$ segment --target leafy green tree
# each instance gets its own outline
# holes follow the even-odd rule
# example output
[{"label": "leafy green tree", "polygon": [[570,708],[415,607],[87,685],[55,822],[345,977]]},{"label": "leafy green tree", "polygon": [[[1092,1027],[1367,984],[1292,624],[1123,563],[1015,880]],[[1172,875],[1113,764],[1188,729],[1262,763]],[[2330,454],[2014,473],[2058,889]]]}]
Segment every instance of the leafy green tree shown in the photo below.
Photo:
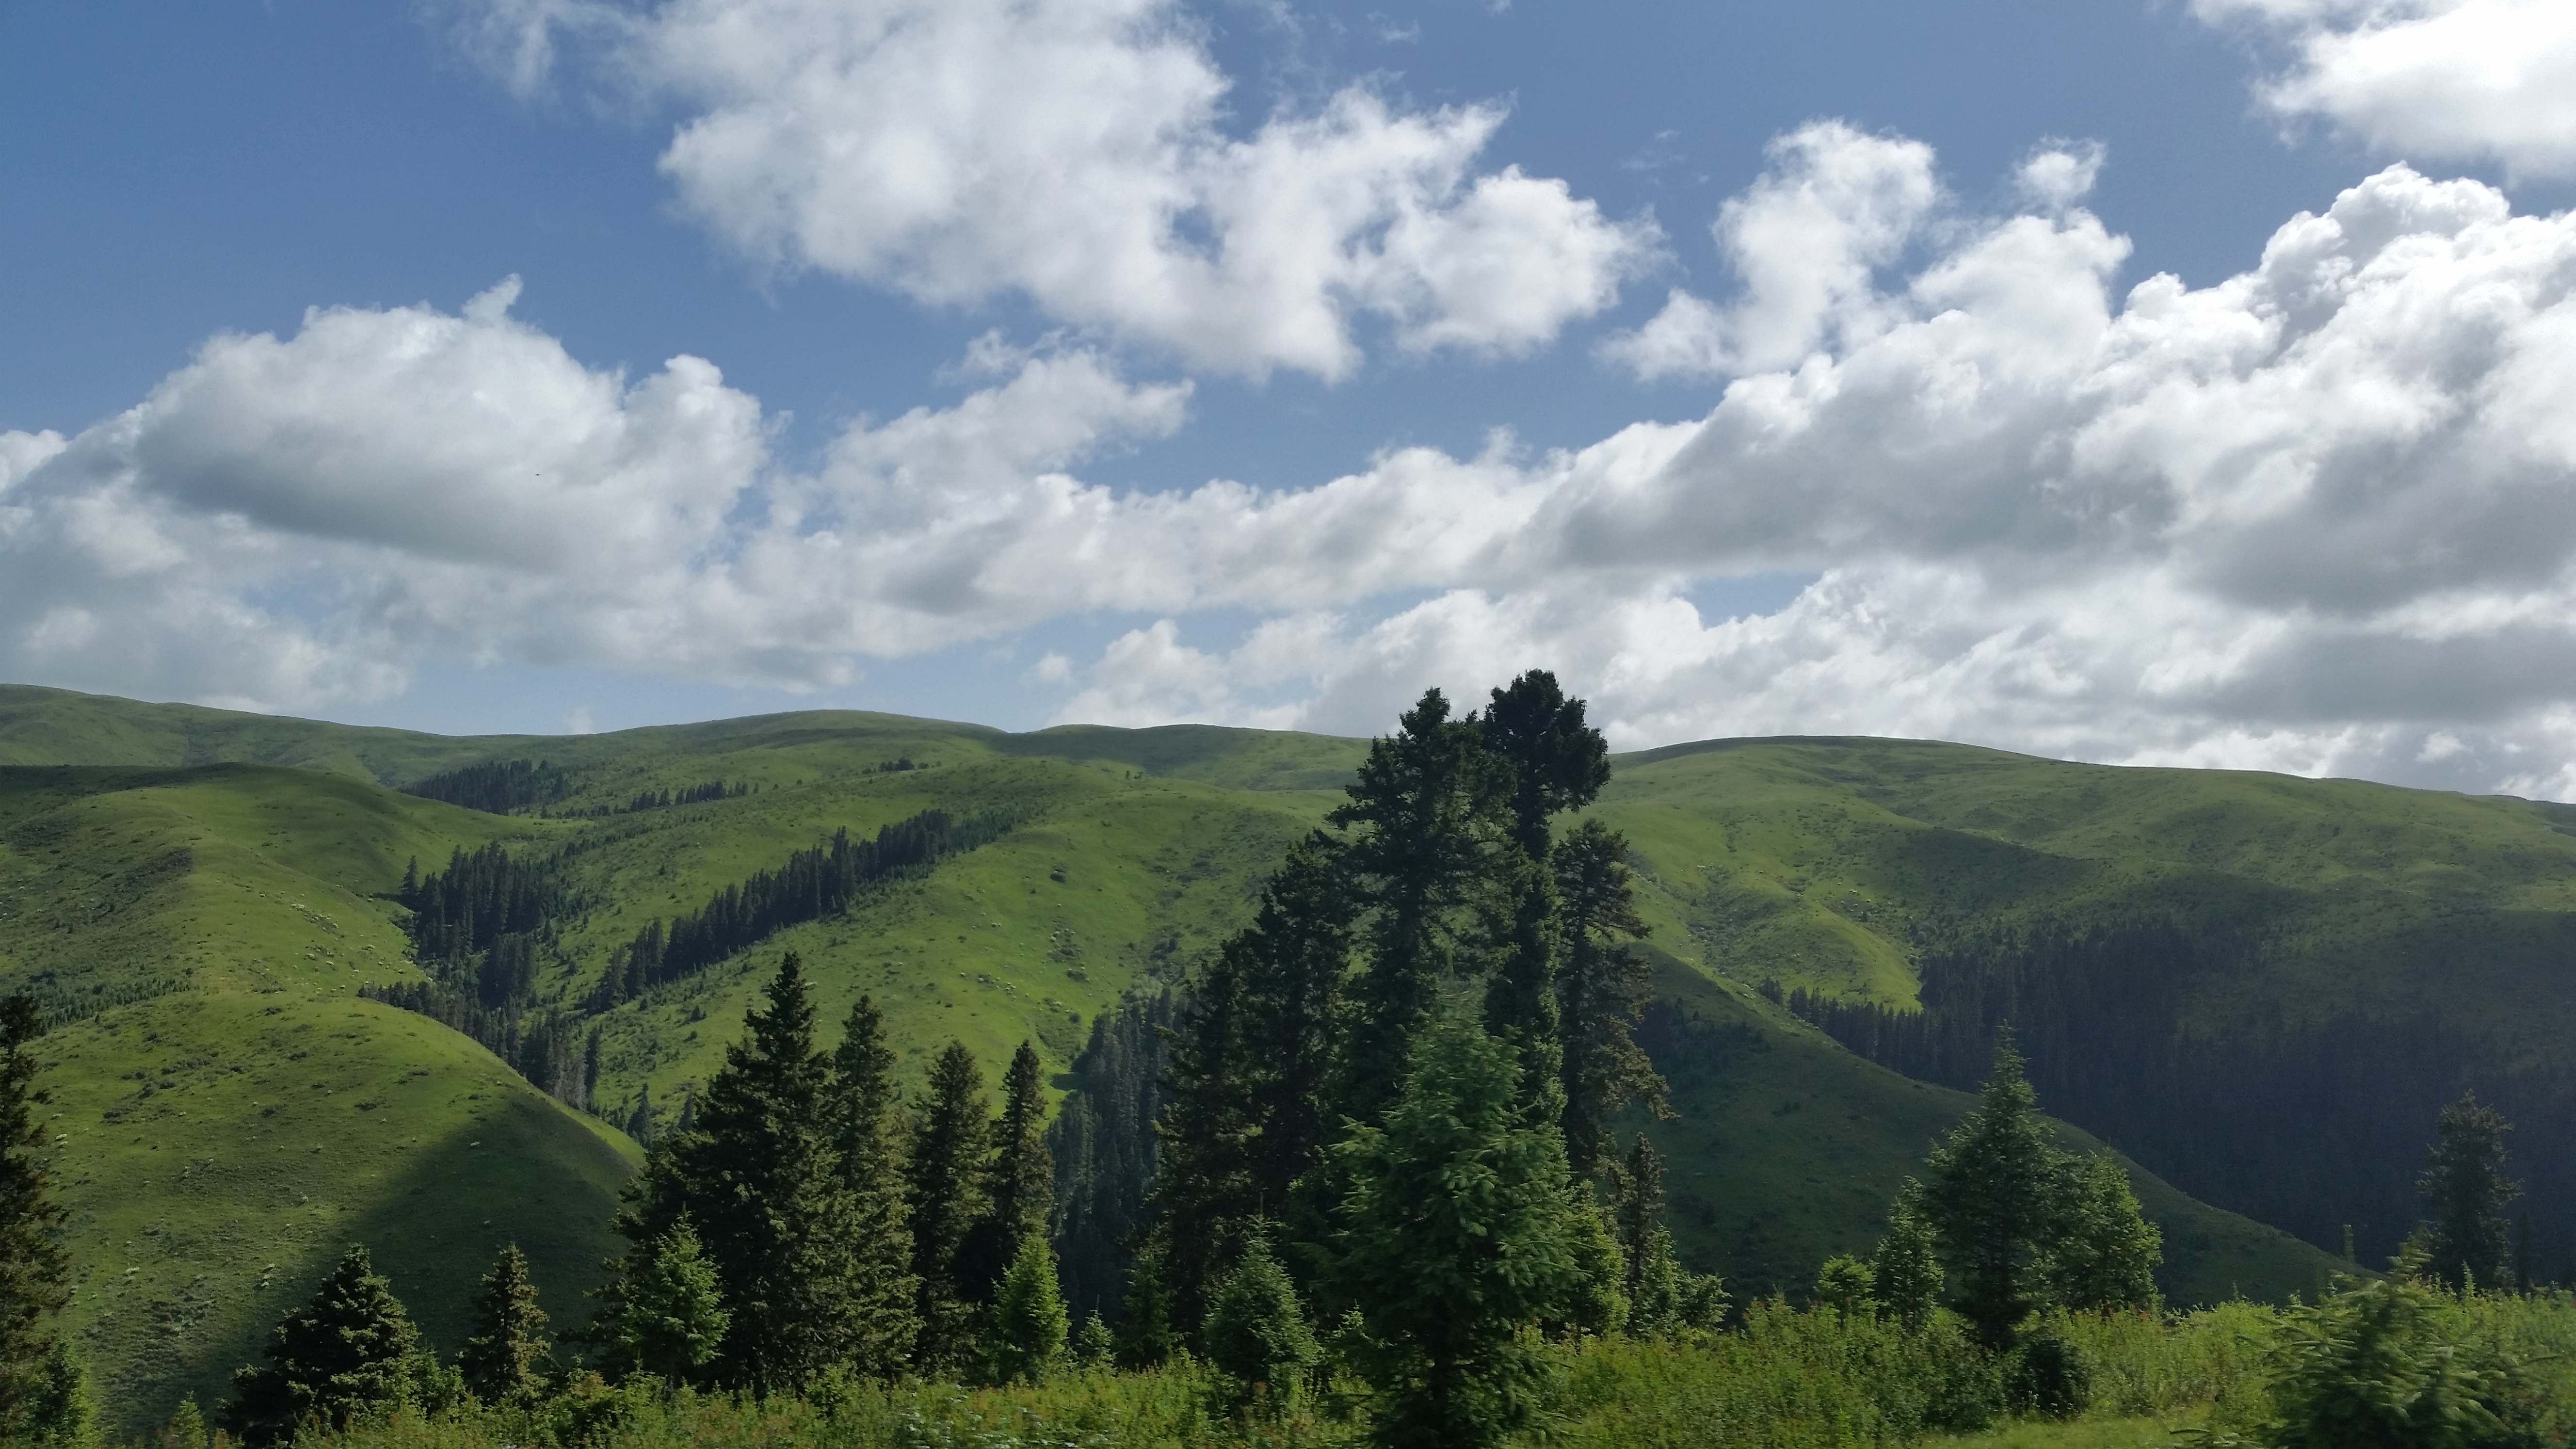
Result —
[{"label": "leafy green tree", "polygon": [[544,1368],[550,1358],[550,1345],[545,1336],[547,1318],[539,1303],[524,1256],[515,1244],[510,1244],[484,1278],[474,1300],[475,1330],[458,1353],[457,1367],[468,1390],[485,1405],[523,1405],[535,1401],[544,1391]]},{"label": "leafy green tree", "polygon": [[2521,1195],[2521,1186],[2507,1175],[2504,1139],[2510,1128],[2499,1112],[2477,1103],[2473,1091],[2441,1112],[2427,1170],[2417,1185],[2430,1209],[2424,1269],[2437,1280],[2456,1289],[2471,1284],[2491,1290],[2513,1286],[2508,1228],[2504,1210]]},{"label": "leafy green tree", "polygon": [[686,1204],[707,1258],[715,1265],[731,1324],[715,1366],[721,1382],[760,1393],[796,1390],[824,1368],[849,1362],[858,1334],[852,1203],[839,1171],[826,1104],[832,1066],[815,1045],[815,1016],[797,955],[787,953],[757,1006],[746,1016],[747,1036],[728,1047],[724,1065],[708,1084],[694,1129],[674,1147]]},{"label": "leafy green tree", "polygon": [[704,1254],[693,1226],[684,1215],[658,1238],[638,1249],[620,1280],[609,1336],[622,1357],[662,1380],[667,1390],[699,1379],[702,1370],[716,1359],[729,1330],[731,1314],[723,1304],[718,1269]]},{"label": "leafy green tree", "polygon": [[1567,1171],[1554,1125],[1529,1126],[1521,1115],[1516,1054],[1469,1021],[1451,1014],[1422,1034],[1400,1092],[1381,1126],[1357,1125],[1336,1151],[1346,1191],[1332,1269],[1341,1296],[1354,1305],[1365,1329],[1352,1347],[1357,1366],[1382,1397],[1373,1432],[1384,1444],[1468,1449],[1496,1443],[1531,1422],[1549,1382],[1548,1362],[1523,1336],[1579,1291],[1581,1271],[1566,1235]]},{"label": "leafy green tree", "polygon": [[985,1189],[986,1213],[972,1229],[962,1253],[969,1266],[962,1272],[976,1299],[989,1299],[1017,1256],[1020,1242],[1030,1235],[1045,1236],[1052,1203],[1053,1162],[1045,1140],[1045,1074],[1032,1044],[1022,1041],[1005,1072],[1003,1112],[994,1128]]},{"label": "leafy green tree", "polygon": [[1876,1303],[1874,1270],[1868,1262],[1849,1254],[1839,1254],[1828,1258],[1820,1268],[1814,1291],[1815,1302],[1848,1314],[1861,1314],[1872,1310]]},{"label": "leafy green tree", "polygon": [[2066,1155],[2053,1147],[2008,1030],[1998,1033],[1994,1063],[1977,1107],[1929,1157],[1922,1207],[1957,1286],[1956,1307],[1983,1346],[1997,1351],[2009,1345],[2015,1327],[2047,1299],[2046,1254],[2058,1234],[2067,1172]]},{"label": "leafy green tree", "polygon": [[53,1197],[47,1145],[33,1111],[46,1097],[34,1084],[40,1066],[31,1048],[43,1029],[35,1000],[20,992],[0,1002],[0,1439],[34,1430],[37,1401],[49,1392],[56,1317],[68,1300],[68,1262],[59,1237],[68,1213]]},{"label": "leafy green tree", "polygon": [[1061,1360],[1068,1340],[1068,1314],[1060,1294],[1055,1260],[1044,1232],[1023,1234],[1011,1263],[998,1286],[989,1318],[986,1343],[988,1371],[996,1383],[1037,1382]]},{"label": "leafy green tree", "polygon": [[988,1214],[987,1187],[991,1121],[979,1065],[964,1043],[952,1041],[933,1062],[923,1105],[913,1123],[906,1172],[906,1200],[921,1338],[914,1363],[927,1372],[972,1368],[974,1358],[976,1301],[971,1284],[961,1277],[968,1234]]},{"label": "leafy green tree", "polygon": [[2067,1308],[2153,1310],[2160,1301],[2154,1275],[2162,1260],[2162,1232],[2145,1218],[2125,1170],[2109,1152],[2099,1152],[2084,1160],[2071,1174],[2055,1238],[2048,1251],[2050,1288],[2055,1302]]},{"label": "leafy green tree", "polygon": [[1665,1084],[1633,1037],[1651,989],[1647,966],[1620,942],[1646,935],[1647,926],[1635,911],[1625,836],[1588,818],[1555,845],[1552,855],[1564,956],[1556,981],[1562,1049],[1563,1128],[1570,1162],[1578,1173],[1603,1172],[1616,1148],[1606,1123],[1627,1104],[1640,1101],[1659,1115],[1668,1115]]},{"label": "leafy green tree", "polygon": [[1249,1235],[1239,1262],[1221,1280],[1212,1296],[1204,1334],[1210,1363],[1226,1380],[1236,1410],[1277,1412],[1293,1401],[1296,1387],[1321,1354],[1292,1281],[1271,1251],[1265,1236],[1257,1232]]},{"label": "leafy green tree", "polygon": [[275,1328],[266,1349],[267,1365],[241,1368],[234,1376],[235,1398],[225,1409],[226,1427],[254,1449],[289,1442],[309,1419],[342,1430],[360,1412],[403,1403],[409,1396],[419,1339],[411,1321],[362,1246],[351,1248],[305,1306],[289,1313]]},{"label": "leafy green tree", "polygon": [[886,1039],[882,1014],[869,996],[862,995],[851,1011],[832,1063],[828,1119],[838,1173],[849,1211],[851,1337],[848,1348],[850,1367],[872,1378],[890,1378],[900,1372],[911,1356],[919,1330],[917,1284],[912,1268],[913,1245],[904,1194],[904,1160],[894,1078],[895,1054]]},{"label": "leafy green tree", "polygon": [[1339,1110],[1343,1116],[1374,1124],[1401,1089],[1413,1040],[1430,1021],[1442,981],[1481,969],[1506,903],[1497,893],[1496,855],[1517,855],[1511,806],[1515,784],[1509,764],[1487,748],[1477,723],[1451,719],[1448,700],[1434,688],[1401,717],[1397,734],[1375,740],[1331,823],[1351,832],[1346,858],[1353,903],[1362,909],[1361,936],[1367,965],[1350,988],[1352,1015],[1344,1045]]},{"label": "leafy green tree", "polygon": [[1940,1300],[1945,1276],[1938,1254],[1937,1237],[1925,1215],[1923,1186],[1910,1176],[1901,1183],[1890,1210],[1886,1235],[1880,1241],[1871,1262],[1873,1299],[1909,1331],[1919,1331],[1927,1325]]}]

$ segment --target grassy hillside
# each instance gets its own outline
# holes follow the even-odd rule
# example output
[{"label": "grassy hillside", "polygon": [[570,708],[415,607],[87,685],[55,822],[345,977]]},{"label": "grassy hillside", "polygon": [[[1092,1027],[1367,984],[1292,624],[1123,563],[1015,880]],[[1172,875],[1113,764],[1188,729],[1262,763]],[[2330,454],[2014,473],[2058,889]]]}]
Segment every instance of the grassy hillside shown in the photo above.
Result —
[{"label": "grassy hillside", "polygon": [[[1169,982],[1246,917],[1262,874],[1333,805],[1365,742],[1203,727],[1026,733],[848,712],[816,712],[567,739],[450,739],[7,688],[1,699],[0,986],[33,988],[68,1025],[47,1037],[83,1281],[76,1314],[123,1407],[157,1414],[183,1384],[207,1393],[348,1239],[369,1240],[436,1337],[452,1343],[466,1290],[504,1234],[532,1251],[550,1312],[574,1319],[631,1146],[605,1122],[556,1105],[466,1039],[354,996],[359,984],[416,979],[389,895],[405,870],[495,840],[528,857],[556,856],[572,911],[540,954],[540,998],[579,1004],[622,941],[844,827],[861,836],[930,808],[1013,817],[1002,836],[595,1019],[605,1049],[595,1106],[618,1122],[644,1091],[664,1110],[711,1074],[780,950],[803,953],[832,1026],[861,990],[885,1003],[898,1050],[915,1062],[953,1035],[993,1067],[1023,1037],[1065,1068],[1094,1016],[1127,992]],[[1689,1256],[1748,1289],[1803,1284],[1828,1252],[1868,1249],[1890,1192],[1967,1100],[1861,1060],[1753,989],[1766,981],[1855,1001],[1914,1002],[1925,940],[1960,925],[2171,909],[2271,923],[2290,946],[2252,971],[2194,987],[2179,1031],[2226,1036],[2261,999],[2293,1012],[2443,1009],[2474,1026],[2547,969],[2553,923],[2576,891],[2576,847],[2547,807],[2271,777],[2072,766],[1959,747],[1876,741],[1734,742],[1623,758],[1598,810],[1633,836],[1659,968],[1678,1120],[1652,1127],[1672,1160],[1675,1225]],[[2147,1177],[2140,1190],[2169,1236],[2171,1291],[2183,1301],[2311,1287],[2323,1255]],[[544,818],[459,811],[383,789],[468,763],[543,758],[572,772]],[[2428,955],[2420,933],[2472,929],[2523,954]],[[747,795],[630,812],[637,795],[720,781]],[[2494,1051],[2545,1055],[2555,1016],[2493,1029]]]},{"label": "grassy hillside", "polygon": [[72,1321],[121,1423],[162,1414],[183,1390],[211,1400],[284,1308],[304,1297],[349,1242],[370,1243],[435,1338],[461,1340],[465,1298],[505,1234],[529,1250],[550,1307],[571,1313],[606,1247],[602,1229],[634,1150],[614,1134],[552,1102],[475,1044],[421,1018],[354,998],[357,984],[414,975],[384,893],[412,855],[530,834],[532,825],[410,799],[342,777],[297,770],[222,765],[196,769],[0,770],[0,988],[33,988],[59,1022],[41,1048],[77,1271]]}]

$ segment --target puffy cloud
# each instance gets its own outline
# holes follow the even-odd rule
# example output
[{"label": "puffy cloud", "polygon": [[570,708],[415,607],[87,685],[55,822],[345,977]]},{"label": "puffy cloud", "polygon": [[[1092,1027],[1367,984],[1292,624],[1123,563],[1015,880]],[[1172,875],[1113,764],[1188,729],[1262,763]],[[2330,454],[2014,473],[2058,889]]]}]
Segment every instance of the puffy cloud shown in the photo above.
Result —
[{"label": "puffy cloud", "polygon": [[[1748,297],[1723,305],[1725,356],[1746,358],[1697,421],[1635,424],[1584,448],[1533,455],[1503,434],[1474,456],[1402,448],[1311,488],[1123,491],[1082,480],[1085,462],[1184,425],[1188,385],[1131,381],[1090,348],[976,345],[971,395],[848,429],[810,473],[779,464],[760,407],[692,358],[637,380],[587,367],[509,315],[506,287],[463,310],[316,311],[294,337],[218,337],[134,410],[75,437],[0,436],[0,668],[18,677],[274,705],[390,691],[426,649],[794,685],[845,682],[868,660],[995,638],[1068,614],[1138,620],[1095,659],[1041,661],[1032,684],[1066,691],[1066,717],[1141,722],[1188,718],[1373,731],[1428,680],[1471,694],[1533,663],[1558,668],[1626,746],[1737,732],[1883,733],[1959,738],[2078,757],[2327,771],[2565,795],[2576,782],[2576,436],[2576,216],[2519,216],[2494,188],[2391,167],[2278,230],[2255,267],[2204,289],[2161,275],[2114,293],[2127,244],[2075,201],[2087,153],[2048,149],[2020,172],[2029,211],[1976,218],[1938,200],[1928,155],[1894,139],[1811,130],[1720,221]],[[1735,616],[1693,602],[1706,580],[1785,573],[1813,579],[1786,607]],[[1250,626],[1237,643],[1200,637],[1211,610]]]},{"label": "puffy cloud", "polygon": [[475,0],[459,25],[464,43],[513,82],[550,63],[559,28],[605,35],[616,74],[690,108],[661,162],[689,212],[744,253],[771,266],[818,269],[949,305],[1019,292],[1057,319],[1169,349],[1194,365],[1255,375],[1283,366],[1339,379],[1360,360],[1354,320],[1378,317],[1404,349],[1514,354],[1549,342],[1568,322],[1600,312],[1654,248],[1651,222],[1614,222],[1558,181],[1474,168],[1504,115],[1486,104],[1405,112],[1363,86],[1344,90],[1310,113],[1282,113],[1236,135],[1224,105],[1229,86],[1174,0],[674,0],[640,12],[574,0]]},{"label": "puffy cloud", "polygon": [[2289,69],[2262,86],[2264,102],[2284,114],[2323,116],[2381,150],[2425,159],[2502,161],[2516,176],[2576,176],[2576,10],[2560,0],[2193,0],[2194,12],[2213,23],[2255,24],[2285,37],[2295,57]]},{"label": "puffy cloud", "polygon": [[[1470,692],[1532,663],[1550,664],[1592,695],[1617,739],[1632,746],[1724,733],[1845,732],[1964,738],[2077,757],[2345,773],[2562,795],[2576,788],[2576,716],[2565,683],[2576,660],[2576,434],[2561,401],[2576,390],[2576,218],[2516,216],[2493,189],[2394,167],[2281,228],[2255,269],[2203,290],[2160,275],[2115,300],[2108,286],[2127,249],[2086,212],[2058,209],[1964,227],[1899,284],[1844,304],[1878,323],[1783,370],[1740,376],[1679,445],[1639,450],[1632,436],[1521,470],[1543,501],[1494,540],[1476,577],[1380,621],[1305,610],[1295,661],[1191,653],[1180,635],[1114,651],[1116,688],[1074,696],[1067,713],[1223,717],[1229,689],[1304,671],[1297,723],[1348,730],[1384,728],[1391,699],[1427,680]],[[1819,575],[1787,609],[1753,618],[1705,618],[1689,599],[1693,578],[1788,569]],[[1158,696],[1141,666],[1173,659],[1174,690]]]},{"label": "puffy cloud", "polygon": [[1840,121],[1821,121],[1780,138],[1769,147],[1771,167],[1745,195],[1726,202],[1712,230],[1722,253],[1744,284],[1735,305],[1722,310],[1686,292],[1673,292],[1665,309],[1641,329],[1606,343],[1604,353],[1644,376],[1738,373],[1793,366],[1832,341],[1862,341],[1882,323],[1883,300],[1873,284],[1877,270],[1893,261],[1941,199],[1931,148],[1909,139],[1868,135]]}]

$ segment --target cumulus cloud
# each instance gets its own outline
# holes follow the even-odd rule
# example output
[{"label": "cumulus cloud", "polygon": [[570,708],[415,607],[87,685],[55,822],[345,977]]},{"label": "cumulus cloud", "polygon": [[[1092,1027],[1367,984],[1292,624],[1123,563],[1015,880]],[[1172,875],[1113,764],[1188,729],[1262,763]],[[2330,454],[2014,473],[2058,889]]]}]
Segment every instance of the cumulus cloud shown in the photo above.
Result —
[{"label": "cumulus cloud", "polygon": [[[2559,400],[2576,390],[2576,218],[2517,216],[2493,189],[2393,167],[2279,230],[2256,268],[2205,290],[2155,276],[2116,299],[2108,287],[2127,247],[2086,212],[2049,210],[1967,226],[1896,284],[1848,302],[1878,323],[1785,369],[1737,376],[1714,411],[1667,451],[1629,436],[1521,471],[1544,501],[1496,540],[1476,579],[1379,621],[1322,608],[1296,614],[1303,654],[1231,663],[1172,636],[1102,661],[1107,686],[1073,699],[1067,711],[1133,720],[1221,710],[1233,682],[1305,671],[1299,724],[1382,729],[1392,699],[1425,679],[1472,691],[1532,662],[1553,664],[1592,694],[1616,738],[1633,746],[1722,733],[1855,732],[1973,739],[2077,757],[2362,774],[2562,795],[2576,788],[2576,733],[2564,683],[2576,661],[2576,432]],[[1762,617],[1704,618],[1688,598],[1698,576],[1805,569],[1819,577],[1790,607]],[[1155,695],[1139,663],[1173,659],[1174,691]]]},{"label": "cumulus cloud", "polygon": [[[1746,295],[1717,304],[1724,378],[1702,418],[1629,426],[1585,448],[1534,454],[1503,433],[1473,456],[1401,448],[1311,488],[1121,491],[1080,477],[1091,461],[1186,425],[1189,384],[1135,380],[1080,343],[973,349],[974,391],[949,404],[852,424],[809,471],[779,462],[760,405],[691,357],[637,379],[586,366],[510,315],[507,285],[462,309],[317,310],[293,337],[217,337],[135,409],[74,437],[0,436],[0,668],[14,677],[277,706],[390,692],[429,649],[797,686],[846,682],[869,660],[999,637],[1069,614],[1137,620],[1097,657],[1042,660],[1034,681],[1066,692],[1066,717],[1137,723],[1186,718],[1375,731],[1426,681],[1472,693],[1534,663],[1559,669],[1626,746],[1722,734],[1835,731],[1957,738],[2084,758],[2287,768],[2564,794],[2576,789],[2576,396],[2576,216],[2519,216],[2498,190],[2393,166],[2279,228],[2254,267],[2205,289],[2162,275],[2115,293],[2128,245],[2076,200],[2088,154],[2046,148],[2018,173],[2027,210],[1978,217],[1939,197],[1929,153],[1901,139],[1811,128],[1719,220]],[[1814,579],[1786,608],[1729,617],[1693,602],[1705,580],[1786,573]],[[1201,637],[1213,610],[1251,628],[1231,643]]]},{"label": "cumulus cloud", "polygon": [[1841,121],[1822,121],[1777,139],[1767,148],[1771,167],[1746,194],[1726,202],[1712,230],[1720,251],[1742,282],[1741,297],[1724,309],[1677,289],[1661,312],[1642,328],[1606,343],[1604,353],[1644,377],[1735,373],[1793,366],[1829,343],[1863,341],[1886,314],[1874,274],[1893,260],[1942,198],[1931,148],[1915,140],[1866,134]]},{"label": "cumulus cloud", "polygon": [[2283,38],[2295,59],[2260,88],[2265,103],[2284,115],[2321,116],[2382,151],[2428,160],[2499,160],[2516,176],[2561,178],[2576,174],[2576,9],[2558,0],[2193,0],[2193,11],[2207,21],[2263,28]]},{"label": "cumulus cloud", "polygon": [[636,11],[587,0],[475,0],[458,24],[463,42],[514,85],[551,64],[559,32],[600,37],[611,71],[645,92],[676,98],[688,112],[661,161],[689,213],[746,255],[772,267],[821,270],[949,306],[1020,293],[1058,320],[1168,349],[1192,365],[1258,376],[1280,366],[1340,379],[1361,360],[1355,322],[1374,317],[1410,352],[1524,353],[1607,306],[1655,246],[1651,222],[1612,220],[1560,181],[1477,166],[1505,113],[1491,104],[1408,111],[1364,85],[1345,89],[1316,109],[1229,128],[1228,84],[1175,0],[676,0]]}]

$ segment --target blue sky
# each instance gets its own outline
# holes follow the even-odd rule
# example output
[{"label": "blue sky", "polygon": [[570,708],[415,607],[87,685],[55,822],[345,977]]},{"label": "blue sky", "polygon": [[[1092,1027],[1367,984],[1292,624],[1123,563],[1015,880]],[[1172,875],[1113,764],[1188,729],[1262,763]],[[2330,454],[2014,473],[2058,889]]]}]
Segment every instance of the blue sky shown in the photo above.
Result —
[{"label": "blue sky", "polygon": [[2554,682],[2576,658],[2576,446],[2551,405],[2576,376],[2568,286],[2576,22],[2532,0],[2226,0],[1945,5],[1185,4],[1162,0],[439,0],[419,5],[0,3],[0,678],[447,730],[563,730],[833,704],[1029,725],[1198,719],[1367,732],[1427,682],[1470,691],[1543,663],[1591,694],[1622,745],[1771,731],[1936,735],[2085,758],[2242,765],[2565,795],[2576,775],[2576,709]]}]

